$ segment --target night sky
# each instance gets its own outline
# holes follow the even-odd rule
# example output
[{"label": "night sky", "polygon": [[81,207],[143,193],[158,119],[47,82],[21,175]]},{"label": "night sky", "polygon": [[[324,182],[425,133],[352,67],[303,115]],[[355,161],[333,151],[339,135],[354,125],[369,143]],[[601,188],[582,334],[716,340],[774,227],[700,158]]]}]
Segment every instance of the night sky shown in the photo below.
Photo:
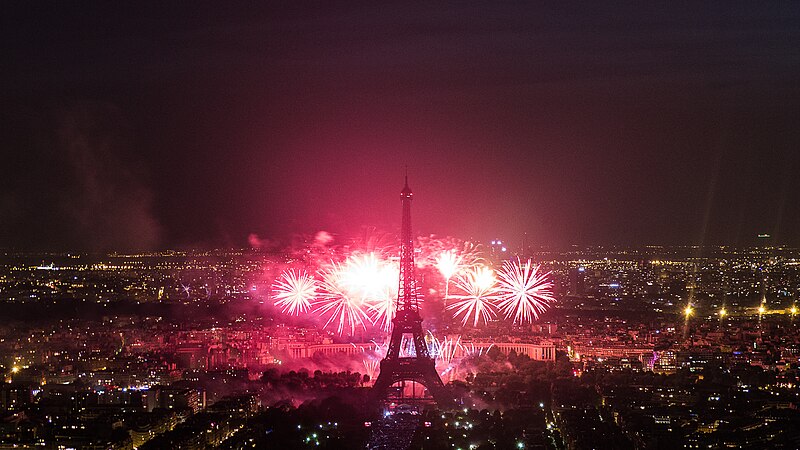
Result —
[{"label": "night sky", "polygon": [[247,245],[251,232],[268,241],[287,242],[293,235],[325,230],[345,237],[368,227],[395,232],[401,219],[399,195],[406,165],[414,196],[414,232],[486,240],[499,237],[518,245],[526,231],[530,245],[609,244],[750,244],[758,233],[773,233],[776,242],[800,245],[800,2],[666,2],[643,9],[642,1],[608,6],[553,1],[546,8],[529,2],[453,2],[449,5],[371,2],[287,2],[274,7],[253,3],[208,10],[187,2],[165,7],[161,2],[103,2],[4,3],[0,10],[0,140],[3,170],[0,179],[0,247],[24,250],[123,250]]}]

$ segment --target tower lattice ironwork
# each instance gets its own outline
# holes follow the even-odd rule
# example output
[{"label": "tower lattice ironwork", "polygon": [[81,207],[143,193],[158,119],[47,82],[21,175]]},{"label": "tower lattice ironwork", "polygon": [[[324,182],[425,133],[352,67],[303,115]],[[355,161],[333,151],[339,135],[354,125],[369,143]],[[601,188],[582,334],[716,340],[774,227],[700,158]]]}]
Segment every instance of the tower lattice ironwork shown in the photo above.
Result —
[{"label": "tower lattice ironwork", "polygon": [[[426,387],[428,391],[439,407],[452,407],[453,401],[435,368],[435,363],[427,347],[422,328],[422,321],[419,311],[417,285],[415,277],[414,248],[411,230],[411,203],[413,195],[406,176],[404,188],[401,192],[402,216],[399,288],[395,316],[392,322],[392,332],[387,354],[380,364],[380,372],[373,388],[373,394],[376,400],[387,400],[390,396],[390,387],[399,382],[415,382]],[[414,348],[401,357],[401,349],[405,336],[409,336]]]}]

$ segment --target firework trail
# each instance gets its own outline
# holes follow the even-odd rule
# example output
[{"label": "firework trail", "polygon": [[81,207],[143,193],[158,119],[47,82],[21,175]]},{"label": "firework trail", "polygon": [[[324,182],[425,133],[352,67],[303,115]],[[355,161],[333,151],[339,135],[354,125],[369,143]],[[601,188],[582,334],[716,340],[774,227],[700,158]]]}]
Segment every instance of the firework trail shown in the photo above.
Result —
[{"label": "firework trail", "polygon": [[450,279],[461,271],[461,256],[452,250],[448,250],[440,253],[436,260],[436,267],[445,279],[445,301],[449,296],[449,285]]},{"label": "firework trail", "polygon": [[454,286],[464,294],[453,294],[454,302],[445,307],[449,310],[453,310],[453,317],[457,319],[461,317],[462,325],[466,326],[472,317],[472,326],[476,327],[481,320],[484,324],[496,317],[494,301],[498,298],[495,289],[496,279],[491,269],[484,267],[478,267],[457,278]]},{"label": "firework trail", "polygon": [[478,245],[471,243],[473,242],[464,241],[459,247],[457,251],[461,258],[461,266],[465,268],[476,268],[483,265],[485,261],[482,255],[483,253]]},{"label": "firework trail", "polygon": [[403,336],[401,342],[400,353],[399,351],[400,357],[416,357],[416,350],[414,346],[414,340],[408,337]]},{"label": "firework trail", "polygon": [[451,249],[440,253],[436,260],[436,266],[444,278],[448,280],[459,273],[461,269],[461,256]]},{"label": "firework trail", "polygon": [[426,343],[428,346],[428,350],[431,357],[435,359],[437,358],[441,350],[441,342],[433,334],[430,330],[427,330],[425,338]]},{"label": "firework trail", "polygon": [[461,345],[460,343],[461,337],[457,336],[455,339],[445,336],[441,341],[431,335],[431,340],[430,351],[431,355],[435,360],[437,371],[442,375],[452,369],[452,361]]},{"label": "firework trail", "polygon": [[479,357],[488,352],[494,345],[493,343],[488,347],[476,347],[473,342],[468,344],[462,344],[460,348],[461,348],[464,354],[464,358]]},{"label": "firework trail", "polygon": [[372,339],[372,344],[374,345],[374,349],[372,350],[379,359],[383,359],[387,353],[389,344],[387,340],[382,343],[379,343]]},{"label": "firework trail", "polygon": [[399,244],[396,234],[381,231],[374,227],[365,227],[359,235],[346,246],[346,253],[357,252],[364,252],[377,253],[383,255],[396,255],[400,253]]},{"label": "firework trail", "polygon": [[280,308],[283,313],[291,315],[299,315],[308,311],[317,294],[317,285],[315,279],[304,272],[298,272],[290,270],[282,273],[280,278],[276,280],[272,287],[274,293],[273,297],[276,306]]},{"label": "firework trail", "polygon": [[387,332],[391,330],[392,321],[396,313],[396,302],[394,297],[387,296],[382,299],[375,301],[371,301],[368,305],[368,312],[371,322],[384,331]]},{"label": "firework trail", "polygon": [[321,291],[318,300],[311,304],[317,314],[327,319],[323,327],[327,328],[334,325],[338,334],[342,335],[345,329],[349,329],[350,335],[355,334],[355,330],[358,326],[366,330],[366,323],[371,323],[369,317],[365,311],[367,307],[362,298],[350,296],[342,285],[341,266],[334,264],[330,268],[322,272]]},{"label": "firework trail", "polygon": [[513,319],[514,324],[530,323],[537,319],[540,313],[546,310],[554,300],[552,288],[553,284],[549,277],[550,273],[542,271],[540,266],[533,264],[529,259],[523,265],[518,258],[516,261],[505,261],[499,275],[499,283],[497,289],[499,300],[497,305],[507,319]]},{"label": "firework trail", "polygon": [[363,359],[363,363],[365,371],[364,374],[368,375],[372,383],[376,380],[379,373],[379,360]]},{"label": "firework trail", "polygon": [[419,267],[435,266],[438,270],[438,264],[440,256],[445,252],[451,252],[459,257],[461,268],[471,268],[477,266],[483,261],[479,247],[467,241],[463,241],[455,238],[439,238],[434,236],[418,237],[415,248],[419,249],[419,254],[416,260]]}]

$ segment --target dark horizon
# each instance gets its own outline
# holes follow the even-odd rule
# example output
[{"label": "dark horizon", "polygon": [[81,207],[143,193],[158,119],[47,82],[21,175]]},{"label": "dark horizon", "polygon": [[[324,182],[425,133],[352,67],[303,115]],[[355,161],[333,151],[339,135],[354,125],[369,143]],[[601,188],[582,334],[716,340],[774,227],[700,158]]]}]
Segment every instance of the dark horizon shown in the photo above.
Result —
[{"label": "dark horizon", "polygon": [[399,229],[402,179],[406,165],[414,194],[414,234],[434,234],[486,241],[499,237],[517,246],[526,232],[529,245],[751,245],[765,232],[778,244],[800,245],[798,154],[800,147],[800,4],[708,2],[688,5],[560,5],[541,7],[476,2],[468,5],[386,4],[259,5],[258,9],[225,11],[164,5],[147,8],[108,4],[21,4],[4,7],[2,34],[6,69],[0,75],[0,131],[6,174],[0,182],[0,248],[27,250],[122,251],[137,249],[247,247],[250,234],[278,242],[322,230],[346,237],[371,226],[393,234]]}]

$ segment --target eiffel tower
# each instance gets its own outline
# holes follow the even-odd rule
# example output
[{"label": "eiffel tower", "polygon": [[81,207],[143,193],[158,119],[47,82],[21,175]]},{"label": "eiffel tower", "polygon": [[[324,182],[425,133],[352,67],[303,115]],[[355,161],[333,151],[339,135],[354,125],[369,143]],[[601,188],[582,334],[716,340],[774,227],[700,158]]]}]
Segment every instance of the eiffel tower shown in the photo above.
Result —
[{"label": "eiffel tower", "polygon": [[[453,407],[454,401],[435,369],[435,363],[430,354],[424,338],[417,294],[417,285],[414,272],[414,249],[411,228],[411,203],[413,195],[406,175],[404,188],[401,192],[402,212],[401,245],[399,287],[395,316],[392,322],[392,332],[387,354],[380,364],[380,373],[373,387],[373,399],[377,402],[390,400],[390,387],[399,382],[414,382],[425,386],[429,393],[441,409]],[[399,356],[404,336],[410,335],[414,350],[410,356]]]}]

